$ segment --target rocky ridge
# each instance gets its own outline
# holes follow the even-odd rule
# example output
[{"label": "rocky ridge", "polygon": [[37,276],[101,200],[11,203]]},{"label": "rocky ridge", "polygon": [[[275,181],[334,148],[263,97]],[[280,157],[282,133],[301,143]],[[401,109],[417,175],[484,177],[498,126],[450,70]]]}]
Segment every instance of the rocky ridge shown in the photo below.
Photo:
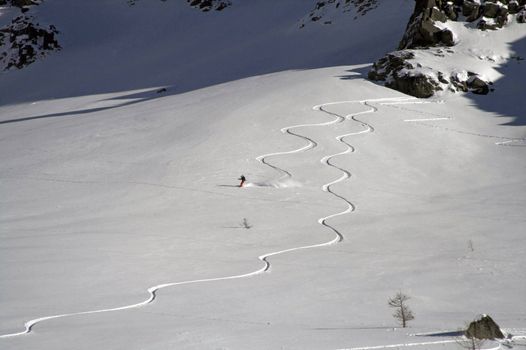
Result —
[{"label": "rocky ridge", "polygon": [[422,66],[415,57],[424,55],[447,59],[449,55],[454,53],[454,48],[458,41],[457,35],[447,24],[453,22],[463,22],[468,29],[475,30],[490,31],[502,29],[512,20],[522,23],[526,22],[526,0],[416,0],[414,12],[410,19],[405,33],[398,46],[398,51],[392,52],[375,62],[368,76],[371,80],[383,82],[385,86],[395,89],[413,96],[425,98],[433,95],[437,92],[447,90],[454,92],[460,91],[464,92],[471,91],[478,94],[487,94],[491,89],[492,82],[485,79],[477,72],[461,70],[453,73],[442,72],[431,66]]}]

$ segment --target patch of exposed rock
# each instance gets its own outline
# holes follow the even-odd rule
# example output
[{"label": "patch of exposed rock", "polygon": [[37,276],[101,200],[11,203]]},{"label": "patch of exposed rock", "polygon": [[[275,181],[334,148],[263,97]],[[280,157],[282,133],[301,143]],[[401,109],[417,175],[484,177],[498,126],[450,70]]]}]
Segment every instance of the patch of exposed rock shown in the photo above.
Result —
[{"label": "patch of exposed rock", "polygon": [[41,0],[0,0],[0,6],[4,6],[15,7],[19,8],[23,13],[27,12],[31,6],[37,5],[41,3],[43,1]]},{"label": "patch of exposed rock", "polygon": [[386,86],[417,97],[429,97],[439,91],[447,90],[454,91],[470,91],[477,94],[486,94],[491,91],[491,82],[485,80],[475,72],[468,72],[464,71],[451,74],[446,74],[431,67],[419,67],[414,58],[416,52],[436,52],[435,56],[447,56],[440,53],[454,46],[458,40],[455,33],[447,26],[447,21],[462,21],[473,23],[472,26],[481,30],[497,30],[505,26],[513,15],[519,23],[526,23],[526,0],[416,0],[414,11],[410,19],[403,37],[398,46],[399,51],[387,55],[374,63],[373,67],[369,73],[369,79],[377,81],[383,81]]},{"label": "patch of exposed rock", "polygon": [[483,95],[488,94],[491,90],[492,82],[485,81],[483,78],[474,72],[461,70],[448,74],[439,71],[431,67],[420,65],[417,55],[431,55],[441,58],[445,58],[453,52],[451,49],[437,48],[429,48],[427,49],[409,49],[392,52],[388,54],[373,64],[373,68],[368,72],[368,79],[376,81],[383,81],[385,86],[397,90],[406,94],[420,98],[427,98],[433,96],[437,91],[466,92],[470,92]]},{"label": "patch of exposed rock", "polygon": [[190,5],[191,6],[199,9],[204,12],[207,12],[213,10],[217,11],[221,11],[233,4],[230,1],[226,0],[187,0],[187,1]]},{"label": "patch of exposed rock", "polygon": [[333,20],[331,13],[337,12],[350,13],[354,13],[354,19],[356,19],[360,16],[364,16],[370,11],[378,7],[378,0],[317,0],[313,10],[304,18],[301,24],[301,27],[305,26],[307,22],[319,22],[325,24],[331,24]]},{"label": "patch of exposed rock", "polygon": [[[191,6],[204,12],[213,11],[211,10],[219,11],[223,10],[228,7],[232,5],[231,0],[185,0]],[[131,6],[135,5],[139,0],[127,0],[128,4]],[[168,0],[159,0],[165,2]],[[174,0],[179,1],[181,0]]]},{"label": "patch of exposed rock", "polygon": [[[25,14],[16,17],[7,25],[0,29],[0,70],[6,70],[14,68],[20,69],[34,62],[40,57],[42,57],[53,51],[61,49],[57,39],[58,30],[52,25],[47,26],[41,25],[37,22],[34,16]],[[37,5],[38,1],[22,0],[13,0],[8,4],[20,8],[22,12],[27,12],[27,6]]]},{"label": "patch of exposed rock", "polygon": [[368,77],[372,80],[378,80],[385,81],[385,86],[405,93],[414,96],[421,98],[426,98],[432,96],[436,90],[443,90],[438,83],[427,75],[421,69],[422,67],[417,67],[420,69],[415,69],[415,64],[410,61],[415,58],[414,50],[403,50],[390,53],[375,63],[373,68],[369,73]]}]

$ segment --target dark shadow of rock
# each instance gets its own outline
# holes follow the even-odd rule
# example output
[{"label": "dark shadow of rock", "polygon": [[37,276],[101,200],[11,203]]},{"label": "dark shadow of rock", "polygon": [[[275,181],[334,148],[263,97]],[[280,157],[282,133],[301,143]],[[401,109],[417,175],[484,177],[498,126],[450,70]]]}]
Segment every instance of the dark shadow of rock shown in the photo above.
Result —
[{"label": "dark shadow of rock", "polygon": [[[114,98],[103,100],[104,101],[113,101],[124,100],[127,102],[118,103],[111,106],[92,108],[55,113],[44,114],[18,118],[9,119],[0,121],[0,124],[7,124],[23,122],[41,119],[61,117],[73,117],[118,108],[132,105],[163,97],[164,95],[159,93],[159,89],[152,90],[120,96]],[[168,89],[162,88],[166,91]]]},{"label": "dark shadow of rock", "polygon": [[362,67],[350,70],[345,71],[349,73],[350,74],[343,75],[337,77],[343,80],[345,80],[367,79],[367,77],[368,73],[372,66],[369,62],[368,64],[364,64]]},{"label": "dark shadow of rock", "polygon": [[526,125],[526,37],[521,40],[511,43],[511,49],[515,54],[504,64],[499,67],[498,71],[503,75],[500,79],[495,81],[492,87],[493,90],[487,96],[482,96],[471,94],[465,95],[470,99],[482,110],[495,113],[503,117],[512,117],[514,121],[508,122],[503,122],[502,125],[510,125],[521,126]]}]

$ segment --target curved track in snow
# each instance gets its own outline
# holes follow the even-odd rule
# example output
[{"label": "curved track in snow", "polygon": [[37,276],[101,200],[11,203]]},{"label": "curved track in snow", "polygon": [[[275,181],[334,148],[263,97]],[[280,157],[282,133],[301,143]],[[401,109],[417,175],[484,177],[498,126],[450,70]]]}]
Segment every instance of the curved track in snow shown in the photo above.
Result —
[{"label": "curved track in snow", "polygon": [[[178,282],[173,282],[155,285],[147,289],[148,298],[138,303],[110,308],[79,312],[66,313],[36,318],[26,322],[24,331],[0,335],[0,339],[19,336],[29,334],[36,324],[55,319],[86,315],[121,311],[139,308],[150,304],[156,299],[158,291],[165,288],[193,284],[246,278],[260,274],[270,270],[271,266],[268,260],[270,257],[296,251],[328,246],[342,241],[344,237],[336,228],[328,224],[327,220],[339,216],[347,214],[355,210],[354,204],[344,197],[334,192],[330,187],[351,177],[351,173],[347,170],[334,165],[331,161],[334,157],[354,152],[355,148],[343,139],[349,136],[373,132],[374,128],[370,125],[357,119],[358,115],[377,112],[377,108],[372,106],[369,102],[396,101],[404,101],[414,99],[402,97],[403,98],[393,98],[332,102],[314,106],[313,109],[327,114],[334,117],[332,121],[321,123],[296,125],[283,128],[281,131],[305,140],[307,144],[295,150],[265,154],[256,158],[260,162],[283,174],[283,177],[293,177],[288,171],[280,168],[268,162],[266,158],[297,153],[306,151],[316,147],[317,143],[313,140],[291,130],[302,127],[317,127],[326,126],[351,120],[361,125],[363,130],[338,136],[335,138],[347,147],[344,151],[323,157],[320,162],[343,172],[339,178],[322,186],[322,190],[344,201],[347,206],[345,210],[319,219],[317,223],[335,232],[335,237],[329,241],[316,244],[301,246],[263,254],[257,257],[264,265],[256,270],[247,273],[213,278],[198,279]],[[323,107],[341,104],[359,104],[369,107],[369,110],[343,116],[328,111]]]}]

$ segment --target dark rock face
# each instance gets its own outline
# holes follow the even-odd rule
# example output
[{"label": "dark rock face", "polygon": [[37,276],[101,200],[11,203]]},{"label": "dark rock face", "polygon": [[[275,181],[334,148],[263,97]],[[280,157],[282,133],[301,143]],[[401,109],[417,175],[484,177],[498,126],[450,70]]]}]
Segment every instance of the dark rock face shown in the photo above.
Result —
[{"label": "dark rock face", "polygon": [[42,0],[0,0],[0,5],[5,6],[11,6],[21,8],[30,6],[37,5],[42,2],[40,1]]},{"label": "dark rock face", "polygon": [[[355,20],[358,16],[362,16],[378,7],[378,0],[317,0],[313,10],[309,13],[308,17],[308,21],[312,22],[316,22],[320,21],[325,24],[329,24],[331,23],[330,19],[326,19],[325,12],[329,7],[333,7],[339,9],[344,12],[350,12],[353,8],[356,12]],[[301,25],[304,26],[305,22]]]},{"label": "dark rock face", "polygon": [[488,83],[487,83],[479,77],[475,75],[473,75],[467,80],[466,84],[469,90],[476,94],[485,95],[489,93],[489,87]]},{"label": "dark rock face", "polygon": [[519,1],[511,0],[508,5],[508,9],[510,14],[515,14],[519,12],[520,6],[518,2]]},{"label": "dark rock face", "polygon": [[499,13],[501,8],[500,4],[488,2],[488,3],[485,4],[483,12],[483,16],[490,18],[496,18]]},{"label": "dark rock face", "polygon": [[393,81],[387,82],[385,86],[402,92],[415,97],[422,98],[426,98],[430,97],[434,94],[437,89],[441,89],[438,83],[428,76],[423,74],[411,75],[407,74],[398,76],[395,72]]},{"label": "dark rock face", "polygon": [[471,22],[479,18],[481,11],[481,7],[479,4],[472,1],[467,1],[467,0],[463,2],[462,8],[462,12],[463,16],[467,17],[467,22]]},{"label": "dark rock face", "polygon": [[[414,12],[410,19],[404,35],[399,45],[398,49],[408,49],[420,47],[426,47],[440,45],[451,46],[455,43],[452,43],[454,35],[449,29],[441,29],[435,22],[445,23],[449,17],[458,17],[457,11],[449,4],[445,4],[443,12],[437,6],[437,1],[441,4],[441,0],[417,0],[415,6]],[[442,41],[445,38],[447,42]]]},{"label": "dark rock face", "polygon": [[483,339],[501,339],[506,338],[496,323],[489,315],[484,315],[477,320],[471,322],[468,328],[465,332],[466,337],[470,338]]},{"label": "dark rock face", "polygon": [[207,12],[211,10],[219,11],[223,10],[228,7],[231,6],[231,2],[228,0],[187,0],[190,6],[197,8],[204,12]]},{"label": "dark rock face", "polygon": [[[520,9],[520,3],[516,0],[509,1],[507,0],[483,0],[479,3],[471,0],[459,0],[455,1],[437,0],[416,0],[414,12],[409,21],[406,31],[399,45],[399,49],[436,46],[450,46],[454,45],[451,40],[452,34],[443,34],[444,31],[451,32],[447,29],[440,29],[438,22],[445,23],[448,19],[454,21],[458,20],[460,14],[466,18],[466,21],[471,22],[477,21],[477,28],[484,30],[501,28],[508,22],[508,14],[512,12],[517,13]],[[489,17],[495,21],[488,21]]]},{"label": "dark rock face", "polygon": [[34,62],[39,57],[45,56],[49,52],[61,49],[56,37],[58,30],[52,25],[47,27],[41,26],[35,21],[34,17],[25,15],[17,17],[8,25],[0,29],[0,62],[3,69],[7,70],[12,68],[16,68],[20,69]]}]

